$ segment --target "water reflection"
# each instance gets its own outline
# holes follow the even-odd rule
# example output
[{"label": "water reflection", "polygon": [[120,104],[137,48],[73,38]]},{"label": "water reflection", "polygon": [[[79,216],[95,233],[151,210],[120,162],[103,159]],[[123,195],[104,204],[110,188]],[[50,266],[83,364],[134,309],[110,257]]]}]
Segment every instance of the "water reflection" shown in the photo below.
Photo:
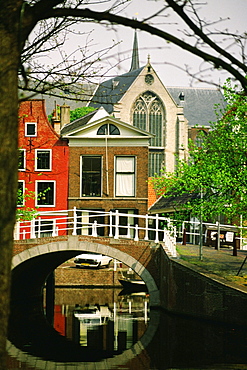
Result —
[{"label": "water reflection", "polygon": [[[54,327],[58,332],[81,346],[90,348],[96,350],[122,351],[129,348],[138,341],[138,340],[144,333],[148,324],[148,314],[149,310],[148,303],[148,294],[144,292],[133,293],[126,295],[119,291],[116,301],[110,302],[107,297],[111,290],[106,289],[104,290],[99,290],[99,295],[96,300],[101,303],[94,303],[95,301],[88,301],[88,290],[85,290],[85,296],[83,292],[81,297],[77,295],[77,302],[72,305],[71,299],[67,296],[67,304],[59,305],[55,305]],[[59,292],[66,295],[66,291],[60,290],[57,294],[57,301],[61,300]],[[94,288],[94,299],[97,294]],[[67,293],[71,294],[71,290]],[[106,299],[109,302],[105,303]]]},{"label": "water reflection", "polygon": [[[107,370],[114,369],[139,370],[192,369],[200,370],[209,369],[247,369],[247,333],[246,328],[242,328],[179,317],[156,310],[149,310],[147,295],[121,295],[118,289],[57,289],[55,299],[54,331],[45,321],[36,320],[34,311],[30,314],[32,302],[26,308],[26,314],[19,315],[20,311],[17,306],[12,319],[8,346],[9,356],[8,369],[55,369],[59,368],[74,369],[98,369]],[[94,323],[95,316],[100,322]],[[87,310],[90,317],[85,315]]]}]

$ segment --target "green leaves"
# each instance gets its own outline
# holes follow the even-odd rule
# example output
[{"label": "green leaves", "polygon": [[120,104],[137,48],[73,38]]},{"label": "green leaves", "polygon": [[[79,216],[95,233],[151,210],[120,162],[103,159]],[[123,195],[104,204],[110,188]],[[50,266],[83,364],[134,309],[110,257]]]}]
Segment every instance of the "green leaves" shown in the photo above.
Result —
[{"label": "green leaves", "polygon": [[193,142],[189,142],[189,158],[188,162],[178,160],[178,164],[176,173],[166,173],[161,177],[153,178],[152,182],[156,190],[161,193],[165,192],[164,196],[168,196],[172,193],[178,196],[182,194],[199,194],[202,190],[203,198],[197,197],[186,204],[186,208],[195,216],[200,215],[203,211],[203,218],[208,220],[217,217],[220,213],[233,222],[235,218],[239,219],[240,215],[247,219],[247,97],[240,93],[227,82],[225,86],[224,94],[227,102],[226,110],[217,114],[218,120],[211,124],[212,129],[206,134],[202,132],[197,144],[200,143],[200,148]]}]

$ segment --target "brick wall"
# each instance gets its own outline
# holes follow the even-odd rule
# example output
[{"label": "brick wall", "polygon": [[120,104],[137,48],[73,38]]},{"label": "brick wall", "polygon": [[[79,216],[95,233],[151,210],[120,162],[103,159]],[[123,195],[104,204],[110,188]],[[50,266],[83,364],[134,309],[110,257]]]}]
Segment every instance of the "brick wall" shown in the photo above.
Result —
[{"label": "brick wall", "polygon": [[[106,165],[106,151],[104,147],[70,147],[69,187],[69,208],[71,209],[75,206],[78,208],[86,209],[101,208],[107,211],[120,208],[137,208],[139,214],[147,214],[148,189],[148,185],[147,181],[148,177],[148,147],[108,147],[108,172],[109,194],[107,194]],[[98,155],[102,156],[103,162],[103,186],[102,197],[94,198],[85,197],[80,199],[80,155]],[[136,198],[114,198],[114,155],[123,155],[136,156]]]}]

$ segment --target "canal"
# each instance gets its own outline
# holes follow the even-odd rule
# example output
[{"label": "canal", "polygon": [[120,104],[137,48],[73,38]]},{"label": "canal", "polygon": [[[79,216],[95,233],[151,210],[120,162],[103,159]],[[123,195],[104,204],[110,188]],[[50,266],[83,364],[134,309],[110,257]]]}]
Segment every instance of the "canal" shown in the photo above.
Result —
[{"label": "canal", "polygon": [[[21,302],[18,308],[18,301],[11,315],[11,321],[9,325],[8,352],[8,370],[15,369],[98,369],[107,370],[114,369],[137,370],[193,369],[197,370],[210,369],[247,369],[247,332],[246,328],[205,321],[169,314],[163,311],[149,308],[149,298],[147,292],[127,292],[119,287],[104,288],[66,287],[56,287],[54,299],[54,316],[48,320],[53,321],[53,327],[45,321],[36,321],[36,313],[29,310],[32,302]],[[44,298],[44,316],[47,313]]]}]

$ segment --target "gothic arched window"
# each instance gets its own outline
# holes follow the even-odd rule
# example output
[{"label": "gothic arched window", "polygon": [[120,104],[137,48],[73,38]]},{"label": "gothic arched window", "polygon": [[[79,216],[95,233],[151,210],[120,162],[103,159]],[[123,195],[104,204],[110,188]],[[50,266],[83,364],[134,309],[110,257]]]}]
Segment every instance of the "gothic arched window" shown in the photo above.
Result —
[{"label": "gothic arched window", "polygon": [[150,91],[145,91],[135,102],[133,108],[133,125],[138,128],[145,130],[155,135],[150,141],[149,160],[149,176],[153,176],[160,173],[164,159],[164,154],[165,140],[164,136],[165,130],[165,110],[163,105],[161,101],[157,95]]},{"label": "gothic arched window", "polygon": [[161,101],[153,92],[148,91],[144,93],[135,101],[133,109],[133,124],[134,126],[147,131],[154,134],[156,136],[151,139],[150,145],[157,147],[163,147],[164,145],[163,133],[164,111],[163,105]]}]

